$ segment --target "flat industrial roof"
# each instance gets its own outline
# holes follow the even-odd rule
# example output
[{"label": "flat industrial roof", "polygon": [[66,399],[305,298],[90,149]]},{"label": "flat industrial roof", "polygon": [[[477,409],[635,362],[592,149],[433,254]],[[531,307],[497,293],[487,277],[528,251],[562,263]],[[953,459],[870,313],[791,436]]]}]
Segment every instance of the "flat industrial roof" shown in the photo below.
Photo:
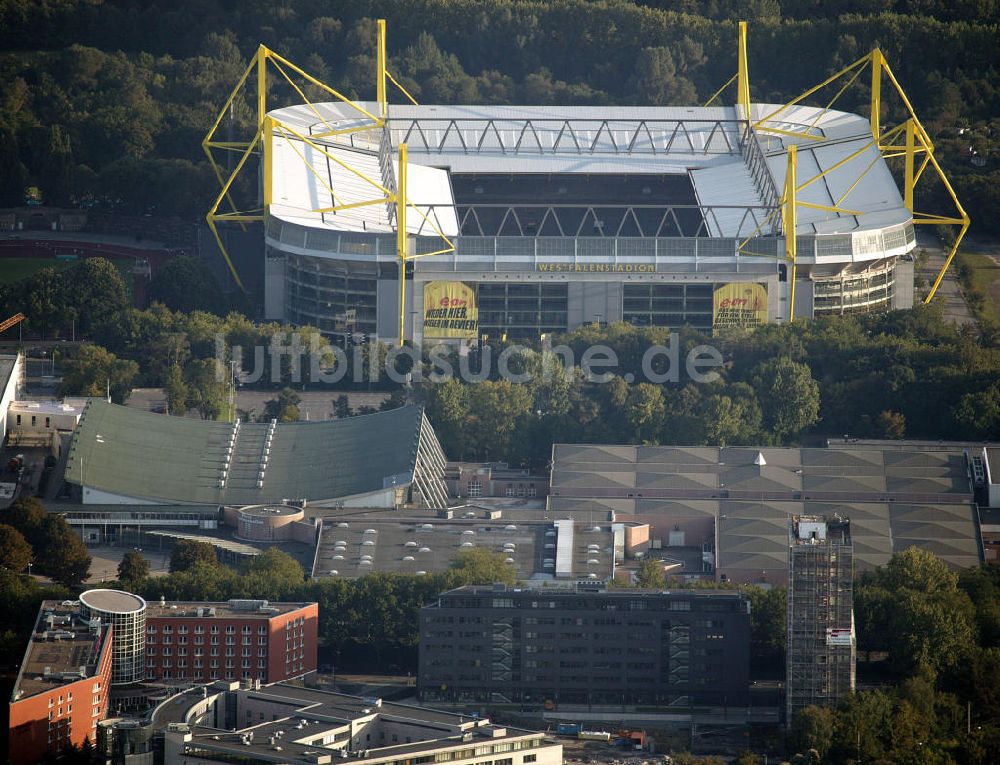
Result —
[{"label": "flat industrial roof", "polygon": [[1000,447],[985,447],[985,452],[989,481],[993,484],[1000,484]]},{"label": "flat industrial roof", "polygon": [[707,529],[715,528],[717,570],[746,574],[781,576],[788,570],[788,518],[799,515],[840,515],[849,519],[856,566],[862,570],[886,564],[893,554],[914,545],[935,553],[953,568],[976,566],[981,559],[976,513],[963,449],[881,448],[869,445],[837,449],[676,447],[556,445],[547,507],[551,514],[614,514],[619,521],[628,518],[651,524],[651,536],[665,538],[674,522],[708,523]]},{"label": "flat industrial roof", "polygon": [[[23,400],[10,403],[9,410],[32,414],[79,415],[82,411],[84,407],[84,403],[70,404],[60,401],[44,401]],[[2,379],[2,370],[0,370],[0,379]]]},{"label": "flat industrial roof", "polygon": [[[95,630],[82,618],[79,603],[72,601],[58,601],[48,600],[41,603],[36,623],[24,655],[18,677],[12,690],[11,703],[51,690],[67,683],[93,676],[97,673],[102,652],[110,649],[107,628],[99,627]],[[52,620],[51,627],[48,621],[49,616]]]},{"label": "flat industrial roof", "polygon": [[467,550],[484,549],[503,554],[520,579],[557,574],[558,553],[563,552],[572,576],[605,579],[613,573],[613,535],[609,524],[579,521],[574,533],[561,541],[554,521],[543,518],[476,519],[420,517],[405,519],[342,516],[324,519],[313,567],[313,576],[353,578],[376,570],[410,574],[442,572],[448,570],[458,555]]},{"label": "flat industrial roof", "polygon": [[[167,601],[162,605],[157,601],[149,602],[147,608],[147,618],[227,618],[268,619],[296,611],[315,603],[303,602],[275,602],[267,601],[237,600],[220,602],[204,601]],[[239,604],[256,602],[264,604],[256,608],[245,607]],[[205,613],[205,609],[214,609],[212,614]],[[198,610],[202,610],[200,616]]]},{"label": "flat industrial roof", "polygon": [[[528,738],[543,740],[545,734],[491,723],[488,719],[391,702],[278,683],[258,689],[232,689],[231,693],[244,696],[247,706],[256,701],[266,704],[270,714],[278,718],[230,731],[199,725],[191,725],[191,743],[199,748],[202,759],[212,760],[215,754],[226,761],[234,754],[241,758],[253,755],[263,761],[288,762],[359,761],[378,762],[423,752],[429,753],[467,746],[473,741],[485,744]],[[405,726],[407,736],[415,736],[416,741],[379,746],[375,744],[357,748],[342,745],[342,749],[320,743],[334,731],[341,733],[351,722],[372,720]],[[185,720],[194,706],[203,701],[203,693],[182,695],[167,700],[154,712],[154,724],[158,727]],[[231,685],[216,683],[208,688],[217,692],[230,691]]]}]

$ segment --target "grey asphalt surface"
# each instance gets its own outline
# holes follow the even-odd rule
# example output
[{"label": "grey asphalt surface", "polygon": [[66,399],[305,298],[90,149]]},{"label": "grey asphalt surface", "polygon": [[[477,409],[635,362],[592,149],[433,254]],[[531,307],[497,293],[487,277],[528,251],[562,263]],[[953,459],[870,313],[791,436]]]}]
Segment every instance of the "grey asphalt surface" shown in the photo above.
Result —
[{"label": "grey asphalt surface", "polygon": [[[960,327],[976,321],[967,304],[960,290],[954,260],[939,287],[934,299],[936,301],[943,301],[945,306],[944,311],[945,318]],[[915,300],[919,301],[932,284],[945,261],[947,254],[936,237],[926,236],[918,239],[918,249],[925,249],[929,255],[925,269],[920,272],[929,286],[924,290],[919,290]]]}]

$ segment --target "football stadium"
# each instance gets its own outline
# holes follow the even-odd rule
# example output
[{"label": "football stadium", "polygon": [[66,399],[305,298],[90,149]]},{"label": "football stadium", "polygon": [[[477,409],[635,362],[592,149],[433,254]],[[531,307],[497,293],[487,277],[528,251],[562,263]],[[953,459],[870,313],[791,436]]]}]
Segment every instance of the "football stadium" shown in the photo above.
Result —
[{"label": "football stadium", "polygon": [[[956,225],[964,235],[969,221],[934,157],[933,146],[881,52],[874,51],[786,105],[751,102],[745,25],[740,24],[736,74],[706,106],[481,106],[388,104],[387,88],[398,84],[386,68],[385,25],[379,22],[376,102],[353,102],[262,46],[232,96],[257,81],[258,130],[245,143],[217,139],[229,101],[204,142],[210,158],[223,149],[242,153],[207,218],[214,232],[223,223],[263,221],[265,318],[316,326],[329,335],[363,334],[391,341],[525,339],[596,323],[624,321],[638,326],[716,328],[912,307],[915,224]],[[290,81],[300,76],[329,100],[301,103],[268,110],[266,77],[273,68]],[[956,207],[949,215],[914,213],[914,191],[922,176],[938,174]],[[259,206],[243,213],[228,196],[235,176],[257,165]],[[859,115],[831,108],[838,97],[851,87],[870,87],[870,112]],[[903,102],[907,117],[895,126],[882,125],[883,97]],[[724,104],[727,86],[735,85],[736,99]],[[926,299],[934,297],[943,268]]]}]

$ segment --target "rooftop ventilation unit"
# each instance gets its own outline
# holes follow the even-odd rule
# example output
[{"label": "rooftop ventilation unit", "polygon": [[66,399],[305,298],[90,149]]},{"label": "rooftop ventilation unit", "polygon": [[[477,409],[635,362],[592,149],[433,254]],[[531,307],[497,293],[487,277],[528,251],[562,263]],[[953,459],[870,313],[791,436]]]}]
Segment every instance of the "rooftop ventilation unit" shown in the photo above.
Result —
[{"label": "rooftop ventilation unit", "polygon": [[237,611],[255,611],[269,606],[269,601],[265,599],[230,599],[227,604],[230,609]]}]

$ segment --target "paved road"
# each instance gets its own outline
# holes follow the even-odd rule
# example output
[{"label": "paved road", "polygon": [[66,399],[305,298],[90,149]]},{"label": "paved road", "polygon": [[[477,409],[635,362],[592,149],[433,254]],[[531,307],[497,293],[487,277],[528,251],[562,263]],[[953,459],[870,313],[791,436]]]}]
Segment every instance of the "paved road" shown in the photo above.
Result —
[{"label": "paved road", "polygon": [[[939,287],[934,299],[936,301],[943,301],[945,306],[944,311],[945,318],[960,327],[969,324],[975,324],[975,319],[964,299],[959,288],[954,260]],[[938,240],[933,237],[921,237],[918,243],[919,248],[926,250],[929,255],[926,268],[921,272],[927,282],[929,289],[945,261],[947,254],[942,248]]]},{"label": "paved road", "polygon": [[[93,584],[112,580],[116,578],[118,566],[125,554],[135,548],[124,547],[101,546],[88,546],[88,552],[91,556],[92,560],[89,577],[85,583]],[[142,554],[150,565],[150,575],[155,577],[166,575],[169,570],[169,554],[156,550],[150,551],[142,550]]]}]

